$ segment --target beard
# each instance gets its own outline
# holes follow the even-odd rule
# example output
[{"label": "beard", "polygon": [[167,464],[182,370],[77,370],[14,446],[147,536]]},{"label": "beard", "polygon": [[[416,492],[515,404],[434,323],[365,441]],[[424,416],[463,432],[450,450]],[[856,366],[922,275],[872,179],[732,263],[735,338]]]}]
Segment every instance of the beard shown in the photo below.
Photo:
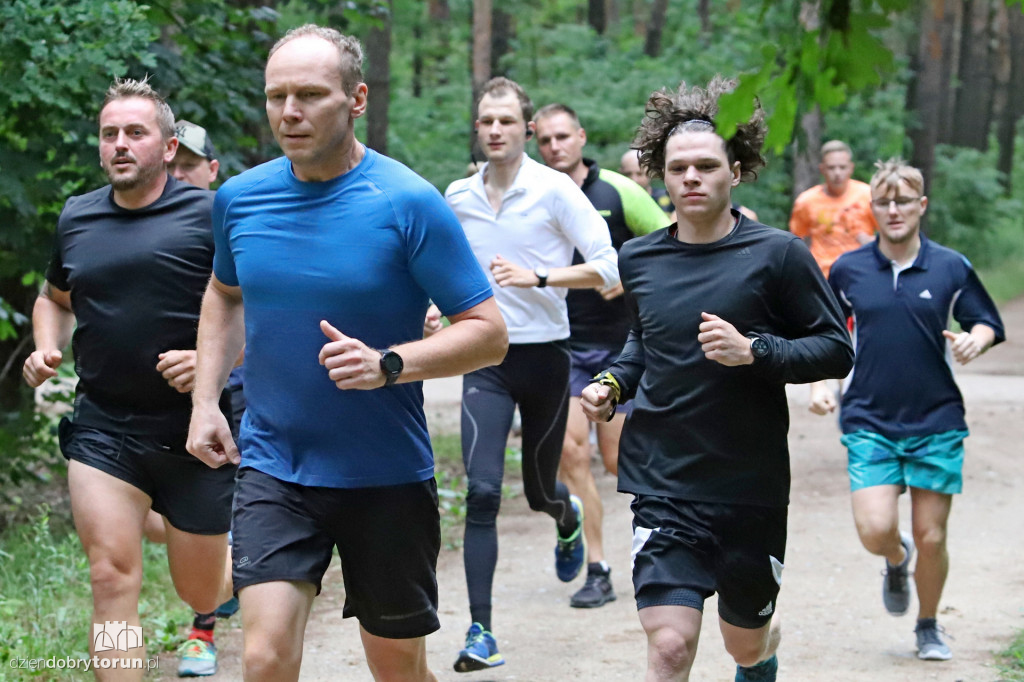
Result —
[{"label": "beard", "polygon": [[[130,156],[128,157],[117,157],[113,160],[102,164],[104,171],[113,189],[117,191],[130,191],[147,185],[165,171],[163,164],[157,165],[148,165],[139,164],[138,160]],[[134,162],[134,171],[126,174],[115,174],[113,167],[113,161],[122,158],[128,158]]]}]

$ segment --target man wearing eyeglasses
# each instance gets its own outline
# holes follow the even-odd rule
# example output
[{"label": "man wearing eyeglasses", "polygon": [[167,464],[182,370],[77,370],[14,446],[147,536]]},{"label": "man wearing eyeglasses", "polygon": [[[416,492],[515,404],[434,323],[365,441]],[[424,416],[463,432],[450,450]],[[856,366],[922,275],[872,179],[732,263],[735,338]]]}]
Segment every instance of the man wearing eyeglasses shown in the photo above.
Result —
[{"label": "man wearing eyeglasses", "polygon": [[[951,360],[966,364],[1005,338],[1000,315],[966,257],[925,238],[919,227],[928,204],[920,171],[895,158],[880,164],[871,182],[872,211],[879,225],[877,241],[841,256],[832,266],[829,282],[845,313],[854,319],[856,354],[854,370],[846,381],[840,403],[841,442],[847,447],[854,519],[861,542],[870,553],[885,557],[883,603],[891,615],[904,615],[910,607],[909,566],[916,548],[918,557],[913,574],[918,598],[917,655],[922,660],[948,660],[953,656],[935,619],[948,569],[946,534],[952,496],[962,490],[963,439],[968,435],[963,402],[952,373]],[[913,534],[899,532],[898,497],[909,487]],[[835,409],[831,394],[819,384],[812,391],[812,410],[822,415]],[[948,329],[950,313],[964,331],[954,333]]]}]

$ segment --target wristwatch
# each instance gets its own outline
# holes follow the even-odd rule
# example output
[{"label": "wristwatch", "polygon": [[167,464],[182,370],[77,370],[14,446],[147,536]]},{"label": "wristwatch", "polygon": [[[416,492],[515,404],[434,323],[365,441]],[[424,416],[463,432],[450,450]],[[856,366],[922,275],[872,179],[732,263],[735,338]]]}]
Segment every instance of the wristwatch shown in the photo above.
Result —
[{"label": "wristwatch", "polygon": [[767,357],[771,354],[771,347],[767,340],[761,335],[755,333],[751,333],[746,336],[751,339],[751,343],[750,347],[755,363]]},{"label": "wristwatch", "polygon": [[381,353],[380,366],[381,370],[385,378],[385,387],[392,386],[396,382],[404,368],[404,362],[400,355],[389,349],[377,350]]},{"label": "wristwatch", "polygon": [[533,272],[539,281],[536,288],[545,288],[547,285],[547,281],[549,274],[548,268],[542,266],[535,267]]}]

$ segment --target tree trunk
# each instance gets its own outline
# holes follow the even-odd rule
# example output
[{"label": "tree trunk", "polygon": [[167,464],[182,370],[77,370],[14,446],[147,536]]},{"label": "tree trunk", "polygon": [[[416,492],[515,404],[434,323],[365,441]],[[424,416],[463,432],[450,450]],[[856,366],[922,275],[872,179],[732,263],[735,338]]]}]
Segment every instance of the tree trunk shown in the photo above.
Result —
[{"label": "tree trunk", "polygon": [[366,81],[368,92],[366,124],[366,142],[367,146],[382,154],[387,154],[388,113],[390,97],[390,62],[392,15],[392,0],[387,0],[386,8],[381,14],[382,25],[370,29],[366,43],[367,62]]},{"label": "tree trunk", "polygon": [[819,162],[822,131],[822,115],[819,107],[815,106],[812,111],[806,113],[801,117],[799,134],[794,141],[793,182],[793,200],[797,197],[800,193],[820,183]]},{"label": "tree trunk", "polygon": [[413,42],[411,91],[414,98],[421,98],[423,87],[424,61],[424,50],[425,52],[423,26],[418,20],[412,27]]},{"label": "tree trunk", "polygon": [[[793,175],[793,200],[802,192],[819,183],[820,150],[823,124],[820,108],[815,105],[812,109],[802,115],[799,128],[793,141]],[[820,14],[820,1],[802,1],[799,10],[799,22],[804,30],[811,31],[820,30],[821,25]]]},{"label": "tree trunk", "polygon": [[606,0],[588,0],[588,9],[587,16],[588,22],[592,29],[600,35],[604,33],[607,27]]},{"label": "tree trunk", "polygon": [[507,75],[501,65],[501,58],[510,51],[511,39],[514,34],[513,16],[503,9],[494,9],[492,16],[492,25],[490,71],[491,76]]},{"label": "tree trunk", "polygon": [[654,0],[651,8],[650,19],[647,28],[644,50],[645,55],[649,57],[655,58],[659,56],[661,51],[662,35],[666,17],[668,0]]},{"label": "tree trunk", "polygon": [[428,7],[428,15],[432,21],[445,22],[450,19],[450,9],[448,0],[429,0]]},{"label": "tree trunk", "polygon": [[618,30],[620,20],[618,0],[605,0],[606,30],[614,35]]},{"label": "tree trunk", "polygon": [[932,0],[936,5],[943,4],[944,9],[940,26],[940,35],[945,45],[940,62],[942,73],[940,82],[941,102],[938,138],[938,143],[951,143],[953,130],[957,91],[955,85],[959,77],[960,58],[962,39],[962,28],[964,9],[964,0]]},{"label": "tree trunk", "polygon": [[960,58],[952,126],[950,132],[950,142],[955,145],[969,147],[984,151],[988,146],[988,136],[991,122],[995,64],[992,47],[993,39],[992,15],[993,9],[991,0],[967,0],[962,25]]},{"label": "tree trunk", "polygon": [[711,30],[712,30],[710,12],[710,0],[698,0],[697,10],[700,20],[702,41],[706,43],[710,40]]},{"label": "tree trunk", "polygon": [[636,37],[641,37],[646,35],[647,27],[647,19],[646,4],[645,0],[632,0],[631,6],[631,10],[633,22],[633,32]]},{"label": "tree trunk", "polygon": [[931,0],[922,8],[918,49],[913,61],[914,81],[908,89],[908,110],[914,114],[914,121],[908,133],[913,147],[911,163],[922,171],[927,191],[933,175],[936,143],[942,141],[941,132],[949,111],[949,80],[951,66],[956,60],[952,57],[956,7],[960,4],[955,0]]},{"label": "tree trunk", "polygon": [[1010,56],[1010,67],[1009,84],[1006,90],[1007,99],[1000,117],[998,133],[999,149],[998,169],[1002,172],[1007,194],[1010,195],[1013,179],[1012,174],[1017,122],[1024,116],[1024,15],[1021,8],[1011,6],[1008,10],[1008,41]]},{"label": "tree trunk", "polygon": [[474,107],[481,87],[491,76],[492,28],[492,0],[473,0],[472,82]]}]

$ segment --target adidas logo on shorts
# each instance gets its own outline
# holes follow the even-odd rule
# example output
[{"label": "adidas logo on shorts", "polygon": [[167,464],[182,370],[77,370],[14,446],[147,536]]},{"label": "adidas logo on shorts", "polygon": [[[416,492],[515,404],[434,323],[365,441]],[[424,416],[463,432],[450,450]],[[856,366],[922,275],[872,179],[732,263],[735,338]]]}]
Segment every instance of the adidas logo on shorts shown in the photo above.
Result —
[{"label": "adidas logo on shorts", "polygon": [[760,616],[770,616],[773,612],[773,604],[771,601],[757,614]]}]

